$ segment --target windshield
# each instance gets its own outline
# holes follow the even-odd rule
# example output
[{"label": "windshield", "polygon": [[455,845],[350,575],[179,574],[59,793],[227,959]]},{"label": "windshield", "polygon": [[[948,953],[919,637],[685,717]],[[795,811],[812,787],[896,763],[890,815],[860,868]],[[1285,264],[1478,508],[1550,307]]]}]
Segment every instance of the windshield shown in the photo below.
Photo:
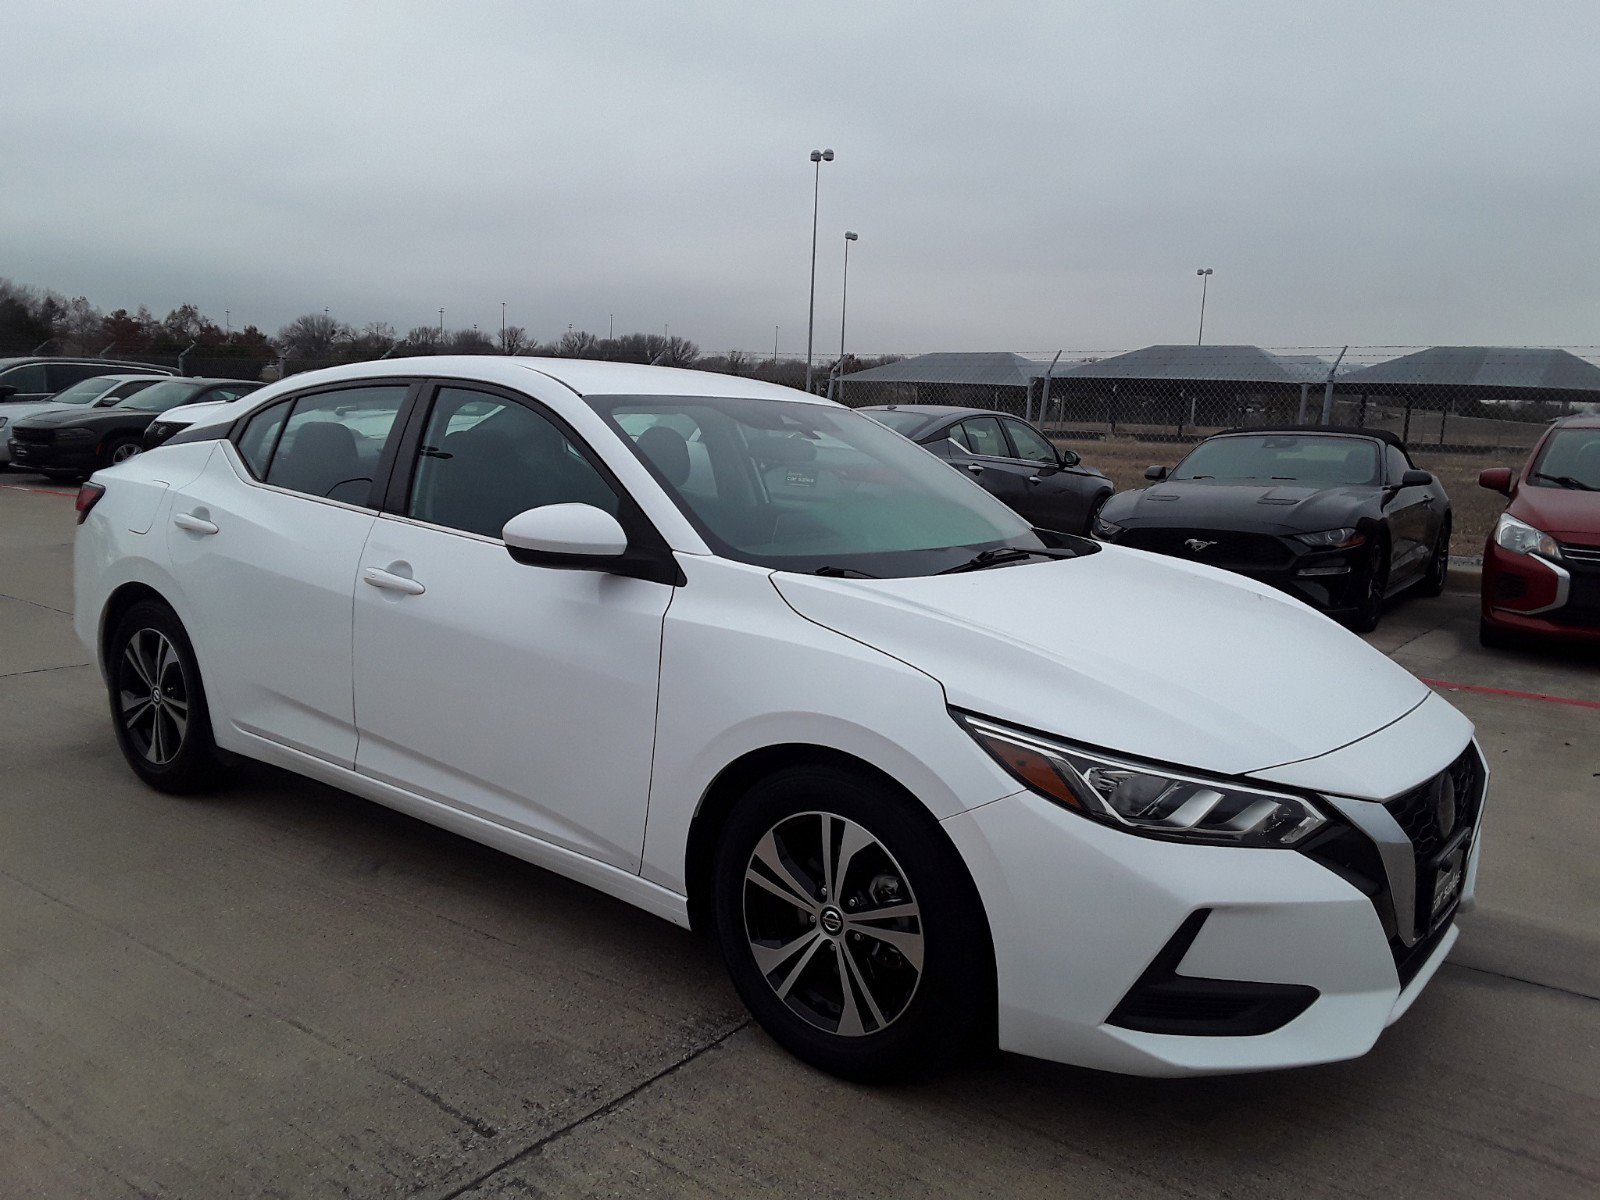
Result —
[{"label": "windshield", "polygon": [[113,378],[101,376],[82,380],[56,393],[49,398],[51,404],[83,405],[92,403],[114,387],[117,383]]},{"label": "windshield", "polygon": [[926,424],[928,420],[927,415],[913,412],[875,409],[867,411],[867,415],[897,432],[909,436],[915,430]]},{"label": "windshield", "polygon": [[1322,487],[1345,485],[1375,485],[1379,477],[1378,444],[1366,439],[1319,435],[1263,434],[1218,437],[1200,444],[1175,468],[1170,477],[1175,480],[1270,481],[1296,482]]},{"label": "windshield", "polygon": [[1532,486],[1575,488],[1579,490],[1600,490],[1600,428],[1569,428],[1553,431],[1527,481]]},{"label": "windshield", "polygon": [[736,560],[784,570],[897,577],[927,575],[968,561],[978,551],[1008,547],[1036,550],[1050,546],[1025,521],[945,463],[869,418],[835,405],[732,398],[645,397],[588,397],[589,403],[611,423],[715,551]]},{"label": "windshield", "polygon": [[160,412],[188,402],[198,393],[201,387],[191,380],[174,379],[157,383],[120,402],[117,408],[149,412]]}]

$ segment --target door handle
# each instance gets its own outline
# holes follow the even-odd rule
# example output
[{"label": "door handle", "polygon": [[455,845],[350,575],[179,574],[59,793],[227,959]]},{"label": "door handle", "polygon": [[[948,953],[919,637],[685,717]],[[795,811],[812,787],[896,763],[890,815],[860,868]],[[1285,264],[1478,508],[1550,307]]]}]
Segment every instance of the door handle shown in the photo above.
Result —
[{"label": "door handle", "polygon": [[423,584],[413,579],[398,575],[376,568],[368,567],[363,570],[362,575],[364,582],[379,589],[398,592],[408,595],[422,595],[426,590]]},{"label": "door handle", "polygon": [[985,468],[981,465],[976,463],[967,464],[966,470],[973,474],[976,475],[982,474]]},{"label": "door handle", "polygon": [[1037,485],[1042,483],[1042,479],[1039,475],[1035,475],[1028,477],[1027,482],[1031,485]]},{"label": "door handle", "polygon": [[1435,502],[1435,497],[1430,494],[1425,496],[1420,502],[1424,507],[1431,507]]},{"label": "door handle", "polygon": [[174,515],[173,523],[180,528],[194,533],[207,535],[219,533],[219,527],[209,520],[193,514],[180,512]]}]

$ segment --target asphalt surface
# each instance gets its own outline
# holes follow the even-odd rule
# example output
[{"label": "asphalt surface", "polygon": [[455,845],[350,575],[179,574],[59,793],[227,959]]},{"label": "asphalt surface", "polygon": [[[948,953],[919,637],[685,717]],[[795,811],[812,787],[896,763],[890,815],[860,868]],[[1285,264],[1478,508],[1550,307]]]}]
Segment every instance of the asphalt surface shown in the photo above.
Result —
[{"label": "asphalt surface", "polygon": [[599,894],[379,807],[265,767],[247,768],[223,795],[179,801],[143,788],[118,758],[97,673],[70,631],[72,501],[17,473],[0,478],[0,1111],[0,1196],[502,1197],[531,1195],[1016,1196],[1584,1196],[1600,1195],[1600,659],[1481,652],[1470,594],[1396,603],[1372,641],[1427,680],[1552,697],[1450,692],[1477,725],[1494,772],[1478,909],[1435,983],[1365,1059],[1323,1068],[1211,1080],[1139,1081],[999,1054],[921,1085],[870,1089],[838,1083],[791,1060],[746,1019],[708,944]]}]

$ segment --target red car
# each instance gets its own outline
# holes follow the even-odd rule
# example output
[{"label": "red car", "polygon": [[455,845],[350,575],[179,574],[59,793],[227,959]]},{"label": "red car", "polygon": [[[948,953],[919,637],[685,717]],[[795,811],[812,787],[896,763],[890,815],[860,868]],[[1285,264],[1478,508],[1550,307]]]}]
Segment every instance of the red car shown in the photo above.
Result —
[{"label": "red car", "polygon": [[1486,646],[1506,646],[1524,635],[1600,644],[1600,414],[1565,418],[1552,424],[1532,452],[1520,475],[1507,467],[1481,471],[1479,485],[1512,498],[1485,544],[1479,640]]}]

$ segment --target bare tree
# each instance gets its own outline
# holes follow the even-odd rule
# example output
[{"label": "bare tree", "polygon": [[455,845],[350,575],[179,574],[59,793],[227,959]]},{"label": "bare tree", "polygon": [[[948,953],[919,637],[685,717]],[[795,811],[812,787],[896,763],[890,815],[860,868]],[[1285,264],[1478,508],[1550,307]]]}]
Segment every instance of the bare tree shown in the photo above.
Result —
[{"label": "bare tree", "polygon": [[559,357],[574,358],[600,358],[600,340],[594,334],[581,330],[567,330],[557,343],[556,352]]},{"label": "bare tree", "polygon": [[56,322],[55,331],[68,353],[97,353],[104,345],[102,312],[84,297],[78,296],[67,302],[65,309]]},{"label": "bare tree", "polygon": [[302,357],[325,356],[332,353],[336,342],[349,334],[348,328],[326,314],[309,312],[280,329],[278,339],[287,355]]},{"label": "bare tree", "polygon": [[436,353],[440,342],[440,332],[437,326],[430,325],[412,327],[403,340],[402,348],[405,353],[423,355]]},{"label": "bare tree", "polygon": [[488,354],[494,352],[495,346],[489,337],[476,329],[463,329],[453,332],[442,348],[456,354]]},{"label": "bare tree", "polygon": [[535,347],[535,340],[530,337],[524,327],[512,325],[504,328],[500,334],[496,335],[496,342],[501,353],[507,355],[517,355],[530,353]]}]

